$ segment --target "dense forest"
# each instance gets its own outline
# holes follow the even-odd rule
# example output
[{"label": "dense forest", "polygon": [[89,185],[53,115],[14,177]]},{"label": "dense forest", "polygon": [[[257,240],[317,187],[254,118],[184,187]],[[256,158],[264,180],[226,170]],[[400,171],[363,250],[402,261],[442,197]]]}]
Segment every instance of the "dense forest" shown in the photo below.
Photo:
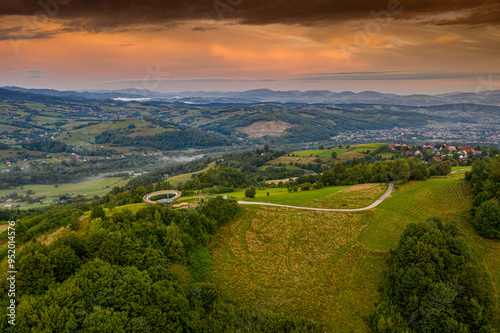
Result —
[{"label": "dense forest", "polygon": [[500,156],[495,158],[478,160],[473,164],[471,172],[466,173],[466,180],[471,184],[473,199],[471,213],[472,224],[482,236],[490,238],[500,238]]},{"label": "dense forest", "polygon": [[[106,216],[100,205],[93,208],[88,232],[59,238],[48,246],[38,242],[23,248],[17,259],[17,313],[15,326],[8,325],[6,292],[1,299],[0,331],[5,332],[97,332],[104,333],[141,332],[245,332],[263,331],[268,332],[320,332],[319,326],[313,322],[242,305],[228,295],[221,294],[209,279],[211,257],[206,247],[211,235],[221,226],[233,220],[239,213],[240,208],[235,201],[218,197],[195,209],[176,211],[158,206],[147,207],[134,214],[127,210],[116,212],[110,217]],[[54,216],[43,215],[31,217],[31,227],[25,221],[19,231],[19,238]],[[60,224],[71,224],[73,220],[79,220],[82,211],[73,209],[68,219],[60,220]],[[2,290],[8,290],[8,283],[2,278]]]},{"label": "dense forest", "polygon": [[475,260],[464,236],[454,222],[444,223],[438,218],[431,218],[426,223],[410,224],[403,233],[396,249],[391,251],[387,261],[388,269],[382,288],[382,300],[368,320],[374,332],[427,332],[431,333],[458,332],[477,332],[492,333],[500,330],[500,313],[494,295],[490,279]]},{"label": "dense forest", "polygon": [[177,190],[200,190],[214,187],[229,188],[235,189],[236,188],[245,188],[252,185],[252,181],[247,178],[245,174],[236,169],[227,167],[219,167],[210,169],[207,171],[198,175],[194,175],[194,178],[179,186]]},{"label": "dense forest", "polygon": [[66,152],[70,150],[68,146],[65,143],[51,140],[39,140],[37,141],[28,143],[24,143],[23,142],[22,147],[29,150],[40,151],[50,153],[55,153]]}]

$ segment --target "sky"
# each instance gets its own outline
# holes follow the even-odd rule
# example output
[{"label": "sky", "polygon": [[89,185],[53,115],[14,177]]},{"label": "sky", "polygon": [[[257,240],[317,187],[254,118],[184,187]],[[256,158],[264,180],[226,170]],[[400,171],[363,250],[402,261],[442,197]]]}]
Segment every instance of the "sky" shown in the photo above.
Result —
[{"label": "sky", "polygon": [[285,0],[175,0],[2,0],[0,7],[0,86],[16,86],[65,90],[112,90],[134,88],[165,92],[196,91],[239,91],[262,88],[281,90],[377,91],[404,94],[426,93],[433,94],[461,91],[500,90],[500,0],[438,0]]}]

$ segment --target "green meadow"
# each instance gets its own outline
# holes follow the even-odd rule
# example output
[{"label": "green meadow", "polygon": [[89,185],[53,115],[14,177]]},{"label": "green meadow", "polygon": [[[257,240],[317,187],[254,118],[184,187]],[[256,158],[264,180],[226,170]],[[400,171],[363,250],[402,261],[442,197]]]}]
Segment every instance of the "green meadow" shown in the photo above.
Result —
[{"label": "green meadow", "polygon": [[47,198],[43,200],[43,204],[37,203],[29,204],[26,202],[10,203],[3,203],[6,204],[11,204],[18,205],[22,208],[42,207],[51,204],[53,199],[57,199],[63,195],[68,195],[72,196],[77,195],[85,195],[92,197],[96,195],[102,196],[111,191],[114,186],[124,186],[130,180],[125,180],[119,177],[98,177],[94,178],[90,178],[80,182],[55,185],[29,185],[13,188],[15,189],[6,189],[0,190],[0,196],[7,197],[14,192],[20,195],[26,195],[28,190],[32,191],[36,194],[30,195],[34,198],[45,196]]}]

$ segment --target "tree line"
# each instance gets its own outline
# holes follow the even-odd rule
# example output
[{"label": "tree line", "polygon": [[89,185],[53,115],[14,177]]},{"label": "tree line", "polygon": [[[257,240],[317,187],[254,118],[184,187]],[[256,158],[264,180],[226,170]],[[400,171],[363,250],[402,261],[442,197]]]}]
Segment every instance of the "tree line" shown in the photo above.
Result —
[{"label": "tree line", "polygon": [[474,332],[495,333],[500,329],[500,320],[498,302],[495,298],[490,278],[475,259],[465,237],[455,223],[446,223],[437,218],[432,218],[423,223],[413,223],[407,226],[395,250],[391,251],[387,260],[388,268],[381,286],[382,300],[368,319],[369,325],[374,332],[427,332],[431,333]]},{"label": "tree line", "polygon": [[475,162],[472,167],[471,171],[466,173],[465,178],[471,186],[473,198],[471,212],[471,223],[478,231],[482,236],[490,238],[500,238],[500,156],[489,159],[482,159]]}]

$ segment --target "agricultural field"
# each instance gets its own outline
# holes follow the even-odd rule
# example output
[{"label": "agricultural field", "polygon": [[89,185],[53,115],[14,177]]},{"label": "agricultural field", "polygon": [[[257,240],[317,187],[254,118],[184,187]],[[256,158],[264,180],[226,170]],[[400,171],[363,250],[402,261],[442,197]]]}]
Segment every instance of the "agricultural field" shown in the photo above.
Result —
[{"label": "agricultural field", "polygon": [[[264,310],[278,311],[302,318],[311,318],[321,323],[327,332],[369,332],[363,318],[370,314],[379,298],[378,288],[385,268],[385,259],[390,249],[394,249],[405,226],[412,222],[425,221],[428,217],[437,216],[449,221],[456,221],[464,231],[478,258],[493,281],[497,295],[500,288],[500,242],[481,238],[468,224],[467,215],[471,205],[467,186],[463,181],[463,172],[450,176],[422,181],[414,181],[397,187],[390,197],[373,210],[351,213],[306,211],[264,206],[244,206],[242,217],[235,222],[222,228],[211,242],[210,248],[214,262],[212,269],[213,280],[221,291],[237,300]],[[258,192],[256,201],[272,200],[285,202],[285,195],[276,190],[267,197],[266,191]],[[333,197],[355,188],[350,187],[329,194]],[[292,198],[298,192],[290,195],[287,204],[297,204]],[[277,200],[281,194],[283,199]]]},{"label": "agricultural field", "polygon": [[130,137],[143,136],[147,136],[156,134],[167,131],[167,129],[156,127],[146,121],[138,119],[123,119],[121,120],[116,120],[105,122],[75,130],[69,131],[62,134],[59,140],[71,146],[78,146],[82,145],[86,146],[95,144],[95,136],[109,130],[122,130],[120,131],[128,130],[130,126],[136,126],[130,129],[133,133],[129,134]]},{"label": "agricultural field", "polygon": [[86,195],[92,197],[96,195],[101,196],[111,191],[114,186],[123,186],[130,181],[119,177],[94,177],[81,182],[55,185],[26,185],[21,187],[17,187],[13,189],[6,189],[0,190],[0,197],[7,197],[14,192],[18,194],[19,196],[24,195],[26,196],[28,189],[36,193],[29,196],[36,198],[46,196],[46,199],[43,200],[43,204],[37,203],[30,204],[26,202],[20,202],[16,203],[8,202],[4,202],[3,205],[8,204],[13,204],[16,208],[19,204],[21,208],[43,207],[51,204],[53,199],[57,199],[63,195],[68,195],[72,196],[79,195]]},{"label": "agricultural field", "polygon": [[369,150],[370,151],[372,152],[378,148],[387,144],[383,143],[369,143],[371,144],[355,145],[350,147],[349,151],[354,152],[359,152],[363,153]]},{"label": "agricultural field", "polygon": [[318,156],[325,157],[331,157],[332,153],[336,152],[338,156],[348,151],[347,150],[346,148],[334,148],[336,149],[310,150],[302,151],[298,151],[294,152],[295,156],[304,157],[314,157]]},{"label": "agricultural field", "polygon": [[[304,164],[309,163],[317,163],[318,157],[321,161],[321,163],[327,163],[332,161],[339,162],[345,162],[354,159],[361,159],[367,156],[366,151],[373,152],[378,148],[387,144],[384,143],[373,143],[371,144],[366,144],[354,145],[347,148],[346,147],[330,149],[322,149],[300,151],[296,151],[288,156],[283,156],[275,160],[269,162],[269,164],[275,165],[281,162],[282,164],[297,163],[295,162]],[[382,152],[377,155],[386,158],[390,158],[395,154],[392,152]],[[337,152],[337,156],[333,161],[331,156],[333,152]]]},{"label": "agricultural field", "polygon": [[337,157],[340,158],[342,154],[349,152],[354,153],[365,153],[367,150],[372,152],[378,148],[387,144],[383,143],[371,143],[373,144],[368,144],[354,145],[347,148],[346,147],[330,149],[325,149],[321,150],[321,149],[314,150],[296,151],[294,152],[295,156],[304,157],[314,157],[318,156],[323,157],[330,157],[333,152],[337,152]]},{"label": "agricultural field", "polygon": [[212,162],[204,169],[196,172],[190,173],[181,174],[176,176],[170,177],[167,179],[169,183],[173,186],[177,187],[181,182],[184,183],[189,180],[192,179],[193,174],[199,174],[207,171],[215,166],[215,163]]},{"label": "agricultural field", "polygon": [[[282,167],[283,166],[289,167],[293,167],[293,164],[297,163],[302,164],[316,164],[318,159],[320,160],[322,164],[324,164],[330,161],[332,161],[332,157],[318,157],[312,156],[314,157],[306,156],[292,156],[292,154],[289,155],[291,156],[284,155],[286,156],[281,156],[273,160],[269,161],[266,165],[279,166],[281,162]],[[289,164],[292,163],[292,165]]]},{"label": "agricultural field", "polygon": [[463,172],[470,171],[472,168],[472,166],[454,166],[453,168],[452,166],[451,172],[458,173],[458,172],[462,172],[462,170],[464,170]]}]

